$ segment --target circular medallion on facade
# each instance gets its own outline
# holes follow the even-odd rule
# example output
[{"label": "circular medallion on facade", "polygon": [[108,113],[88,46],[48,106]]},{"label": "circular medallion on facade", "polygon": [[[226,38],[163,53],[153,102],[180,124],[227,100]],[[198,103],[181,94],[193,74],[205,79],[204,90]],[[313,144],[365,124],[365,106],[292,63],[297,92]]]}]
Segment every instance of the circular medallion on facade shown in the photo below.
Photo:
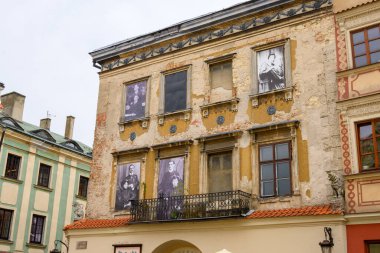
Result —
[{"label": "circular medallion on facade", "polygon": [[132,141],[136,139],[136,134],[137,133],[133,132],[131,133],[130,134],[130,140]]},{"label": "circular medallion on facade", "polygon": [[169,130],[171,134],[172,132],[172,134],[175,133],[177,130],[177,126],[175,125],[171,125]]},{"label": "circular medallion on facade", "polygon": [[223,124],[225,120],[224,116],[218,116],[216,120],[216,121],[218,125],[222,125]]},{"label": "circular medallion on facade", "polygon": [[267,111],[268,115],[272,115],[276,113],[276,109],[275,106],[269,106],[267,109]]}]

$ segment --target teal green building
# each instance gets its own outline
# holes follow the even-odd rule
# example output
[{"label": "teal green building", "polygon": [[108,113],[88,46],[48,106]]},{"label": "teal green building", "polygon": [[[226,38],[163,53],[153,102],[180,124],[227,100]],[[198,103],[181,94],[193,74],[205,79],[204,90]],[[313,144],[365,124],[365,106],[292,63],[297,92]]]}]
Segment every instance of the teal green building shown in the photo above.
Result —
[{"label": "teal green building", "polygon": [[[66,241],[63,231],[64,226],[84,217],[87,200],[87,189],[92,158],[92,149],[84,144],[71,139],[75,117],[67,116],[65,136],[61,136],[50,131],[50,119],[42,119],[39,127],[22,121],[22,112],[25,96],[12,92],[1,97],[2,103],[0,115],[0,252],[25,252],[35,253],[50,252],[54,247],[55,240]],[[64,246],[61,252],[66,252]],[[59,249],[62,244],[58,243]]]}]

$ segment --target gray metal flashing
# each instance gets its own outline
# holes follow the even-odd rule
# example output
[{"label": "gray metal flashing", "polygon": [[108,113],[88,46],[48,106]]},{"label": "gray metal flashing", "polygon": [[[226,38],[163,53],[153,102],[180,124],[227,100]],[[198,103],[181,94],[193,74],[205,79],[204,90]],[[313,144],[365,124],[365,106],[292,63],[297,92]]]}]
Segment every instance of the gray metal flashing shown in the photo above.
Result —
[{"label": "gray metal flashing", "polygon": [[165,40],[176,38],[192,32],[198,31],[216,24],[225,22],[235,18],[250,14],[259,12],[267,9],[276,7],[290,2],[294,2],[296,0],[253,0],[234,5],[230,7],[214,12],[209,13],[192,19],[185,20],[159,30],[127,39],[95,50],[89,53],[93,58],[94,62],[98,62],[117,55],[123,53],[155,43],[161,42]]},{"label": "gray metal flashing", "polygon": [[[288,18],[332,6],[332,0],[315,0],[272,13],[270,13],[266,16],[255,18],[246,22],[233,25],[226,28],[207,32],[203,34],[188,38],[175,43],[170,43],[161,47],[151,49],[147,51],[124,58],[120,58],[118,55],[149,46],[157,43],[189,34],[190,32],[199,31],[207,27],[249,14],[255,13],[289,3],[295,0],[260,0],[258,1],[251,1],[240,4],[234,7],[200,17],[162,30],[119,42],[107,47],[96,50],[90,53],[93,58],[94,66],[101,64],[101,71],[107,71],[119,67],[158,56],[217,39],[252,29]],[[104,60],[110,60],[115,59],[105,65]],[[211,18],[213,14],[218,17]],[[261,9],[257,4],[262,4]],[[210,19],[208,22],[204,19]],[[246,8],[244,12],[241,10]],[[161,33],[159,31],[166,31]]]}]

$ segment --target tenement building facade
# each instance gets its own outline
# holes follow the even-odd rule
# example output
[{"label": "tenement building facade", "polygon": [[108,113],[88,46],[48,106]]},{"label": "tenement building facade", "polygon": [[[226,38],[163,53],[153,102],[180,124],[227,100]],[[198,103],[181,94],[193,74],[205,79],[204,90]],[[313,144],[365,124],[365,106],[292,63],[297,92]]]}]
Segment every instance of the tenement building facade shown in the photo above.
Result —
[{"label": "tenement building facade", "polygon": [[[25,97],[17,92],[12,92],[1,96],[0,104],[0,252],[46,253],[53,249],[55,240],[66,241],[63,230],[64,226],[84,217],[85,213],[88,180],[90,172],[91,156],[91,148],[73,139],[74,117],[68,115],[65,135],[60,135],[50,131],[50,118],[42,119],[39,127],[23,121],[23,113]],[[4,86],[0,82],[0,93]]]},{"label": "tenement building facade", "polygon": [[380,252],[380,136],[380,1],[337,1],[334,6],[334,11],[336,15],[337,72],[337,78],[338,96],[337,107],[339,111],[342,154],[342,171],[344,175],[346,198],[346,209],[348,253],[367,253]]},{"label": "tenement building facade", "polygon": [[69,225],[64,229],[70,244],[70,252],[152,252],[156,253],[277,252],[321,252],[322,245],[335,252],[346,252],[346,228],[343,213],[343,190],[340,181],[342,159],[339,120],[337,111],[335,19],[331,1],[270,0],[266,1],[249,1],[150,33],[110,45],[90,53],[96,66],[100,69],[100,82],[92,168],[88,192],[87,219]]}]

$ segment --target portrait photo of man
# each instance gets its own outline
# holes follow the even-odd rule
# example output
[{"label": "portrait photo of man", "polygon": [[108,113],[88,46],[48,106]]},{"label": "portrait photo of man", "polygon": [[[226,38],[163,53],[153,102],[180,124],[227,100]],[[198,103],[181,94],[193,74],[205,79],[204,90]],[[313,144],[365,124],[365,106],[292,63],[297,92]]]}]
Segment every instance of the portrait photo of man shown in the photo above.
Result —
[{"label": "portrait photo of man", "polygon": [[146,100],[147,85],[147,81],[143,81],[127,85],[126,90],[126,95],[125,116],[125,120],[131,120],[141,118],[145,116]]},{"label": "portrait photo of man", "polygon": [[158,197],[166,197],[183,195],[184,186],[183,183],[183,175],[184,161],[184,157],[173,157],[175,158],[164,159],[160,160],[160,167],[158,187]]},{"label": "portrait photo of man", "polygon": [[258,82],[259,88],[258,86],[259,93],[262,93],[278,89],[283,89],[286,85],[285,75],[284,52],[284,46],[281,46],[273,48],[257,52],[257,64]]},{"label": "portrait photo of man", "polygon": [[129,209],[131,206],[131,200],[139,200],[140,172],[140,163],[130,163],[123,165],[119,165],[118,171],[117,188],[116,194],[115,209],[118,210]]}]

